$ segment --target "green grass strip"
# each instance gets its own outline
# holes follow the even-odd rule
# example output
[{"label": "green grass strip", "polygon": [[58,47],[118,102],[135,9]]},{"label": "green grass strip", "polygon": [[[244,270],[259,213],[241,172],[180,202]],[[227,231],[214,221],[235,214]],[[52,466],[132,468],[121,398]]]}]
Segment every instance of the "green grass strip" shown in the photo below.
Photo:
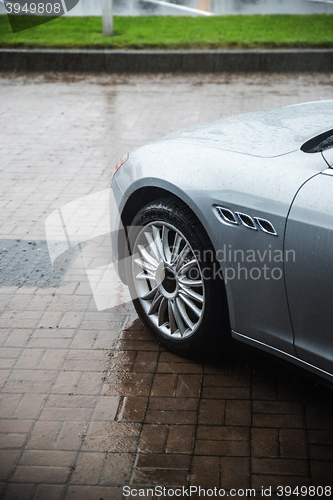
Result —
[{"label": "green grass strip", "polygon": [[333,48],[333,15],[317,14],[319,15],[244,15],[203,17],[159,16],[125,17],[114,16],[115,33],[113,37],[102,36],[102,23],[100,17],[61,17],[40,26],[13,34],[11,30],[7,15],[0,16],[0,47],[15,48],[87,48],[142,49],[200,49],[233,48]]}]

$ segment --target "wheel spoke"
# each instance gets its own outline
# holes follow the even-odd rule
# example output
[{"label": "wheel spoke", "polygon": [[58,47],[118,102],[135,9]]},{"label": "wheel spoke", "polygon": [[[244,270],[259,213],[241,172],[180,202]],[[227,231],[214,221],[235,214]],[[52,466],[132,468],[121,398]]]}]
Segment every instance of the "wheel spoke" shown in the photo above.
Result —
[{"label": "wheel spoke", "polygon": [[155,276],[150,272],[140,272],[136,277],[137,280],[152,280],[156,282],[157,280]]},{"label": "wheel spoke", "polygon": [[166,262],[170,263],[171,261],[171,253],[168,240],[169,230],[166,226],[163,226],[162,231],[162,239],[163,251],[165,259]]},{"label": "wheel spoke", "polygon": [[168,301],[168,313],[170,328],[170,332],[172,336],[178,329],[175,319],[171,301]]},{"label": "wheel spoke", "polygon": [[158,290],[158,288],[157,286],[150,290],[142,295],[141,294],[141,299],[144,300],[153,300]]},{"label": "wheel spoke", "polygon": [[158,265],[158,261],[152,256],[149,254],[143,245],[139,245],[138,248],[144,260],[145,260],[148,262],[152,265],[154,269],[157,269]]},{"label": "wheel spoke", "polygon": [[194,259],[189,262],[188,262],[181,267],[178,272],[180,274],[184,274],[190,270],[193,267],[198,265],[197,261]]},{"label": "wheel spoke", "polygon": [[188,307],[198,316],[196,317],[200,317],[202,311],[192,302],[192,300],[187,297],[181,293],[180,292],[180,296]]},{"label": "wheel spoke", "polygon": [[201,303],[203,303],[203,295],[199,294],[195,292],[189,288],[180,284],[181,292],[179,293],[181,293],[189,298],[193,299]]},{"label": "wheel spoke", "polygon": [[202,280],[193,280],[189,278],[183,276],[179,276],[178,278],[180,285],[184,285],[186,287],[202,287],[203,285],[203,284]]},{"label": "wheel spoke", "polygon": [[146,238],[153,257],[158,261],[156,262],[160,262],[161,258],[157,247],[156,242],[153,237],[153,236],[150,232],[146,232],[144,233]]},{"label": "wheel spoke", "polygon": [[175,300],[172,305],[173,305],[173,309],[174,317],[181,335],[182,337],[185,332],[186,330],[186,328],[182,319],[182,317],[177,304]]},{"label": "wheel spoke", "polygon": [[177,270],[179,270],[180,267],[184,261],[186,257],[190,251],[190,247],[186,244],[180,253],[176,261],[175,265]]},{"label": "wheel spoke", "polygon": [[168,300],[165,298],[164,297],[160,303],[158,313],[158,326],[160,326],[165,323],[165,313],[167,309],[168,305]]},{"label": "wheel spoke", "polygon": [[144,270],[148,272],[155,271],[156,271],[156,267],[147,262],[140,258],[134,260],[135,263]]},{"label": "wheel spoke", "polygon": [[157,289],[156,294],[151,304],[150,308],[148,312],[148,315],[151,315],[157,312],[158,309],[161,301],[163,298],[162,294]]},{"label": "wheel spoke", "polygon": [[185,305],[183,300],[180,296],[176,298],[176,303],[177,301],[178,308],[183,319],[188,326],[191,330],[194,328],[194,324],[190,319],[187,313]]},{"label": "wheel spoke", "polygon": [[172,263],[177,259],[179,252],[180,245],[182,240],[181,236],[177,233],[176,232],[172,250],[171,263]]},{"label": "wheel spoke", "polygon": [[154,238],[154,242],[158,252],[158,255],[159,261],[165,261],[164,248],[163,250],[162,242],[161,238],[160,231],[156,226],[152,226],[152,229]]}]

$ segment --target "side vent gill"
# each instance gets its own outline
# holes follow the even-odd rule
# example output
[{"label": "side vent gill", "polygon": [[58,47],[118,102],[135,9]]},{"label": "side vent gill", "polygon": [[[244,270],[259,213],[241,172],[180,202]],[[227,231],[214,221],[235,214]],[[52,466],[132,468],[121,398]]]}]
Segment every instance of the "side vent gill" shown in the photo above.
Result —
[{"label": "side vent gill", "polygon": [[255,220],[260,229],[264,232],[272,235],[277,236],[277,233],[273,225],[268,221],[264,219],[259,218],[255,218]]},{"label": "side vent gill", "polygon": [[236,212],[236,214],[242,224],[243,225],[248,228],[256,230],[258,229],[253,218],[246,214]]},{"label": "side vent gill", "polygon": [[272,223],[265,219],[257,217],[252,217],[246,214],[239,212],[233,212],[225,207],[215,206],[216,210],[220,218],[224,224],[231,225],[241,225],[247,228],[255,230],[260,230],[265,233],[275,236],[279,236],[278,235]]},{"label": "side vent gill", "polygon": [[226,222],[229,223],[233,224],[238,225],[239,223],[234,214],[228,209],[221,207],[217,207],[217,210],[222,219]]}]

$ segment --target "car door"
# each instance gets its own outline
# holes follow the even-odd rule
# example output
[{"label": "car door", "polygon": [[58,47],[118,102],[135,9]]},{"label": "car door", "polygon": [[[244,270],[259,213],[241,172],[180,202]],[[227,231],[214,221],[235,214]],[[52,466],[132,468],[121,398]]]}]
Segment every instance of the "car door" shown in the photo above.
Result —
[{"label": "car door", "polygon": [[285,272],[286,288],[294,334],[296,352],[300,359],[325,371],[333,374],[333,309],[332,305],[333,287],[333,168],[328,168],[321,173],[308,180],[299,190],[292,205],[287,222],[285,238],[285,249],[293,252],[288,254],[292,257],[285,262]]}]

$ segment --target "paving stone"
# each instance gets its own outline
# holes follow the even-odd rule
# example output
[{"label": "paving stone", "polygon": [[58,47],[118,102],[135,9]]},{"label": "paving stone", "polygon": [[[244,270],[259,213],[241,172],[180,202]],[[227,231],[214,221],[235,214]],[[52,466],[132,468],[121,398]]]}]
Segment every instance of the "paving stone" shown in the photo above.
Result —
[{"label": "paving stone", "polygon": [[119,487],[113,487],[91,486],[70,486],[65,496],[65,500],[90,500],[93,498],[103,498],[103,500],[122,500],[122,489]]},{"label": "paving stone", "polygon": [[43,483],[60,484],[64,484],[68,477],[70,471],[70,467],[56,467],[34,466],[17,466],[17,467],[12,477],[12,482],[23,483]]},{"label": "paving stone", "polygon": [[108,421],[114,420],[116,416],[119,404],[119,397],[109,396],[102,396],[98,398],[97,404],[94,402],[95,409],[92,418],[93,420]]},{"label": "paving stone", "polygon": [[298,475],[302,475],[306,476],[308,470],[307,465],[307,461],[305,460],[284,459],[276,458],[268,459],[270,458],[252,458],[251,462],[252,468],[253,473],[262,474],[270,474],[277,473],[275,474]]},{"label": "paving stone", "polygon": [[227,400],[225,408],[225,424],[233,426],[237,425],[246,426],[251,424],[251,401],[243,401]]},{"label": "paving stone", "polygon": [[139,450],[143,452],[159,453],[164,451],[168,433],[168,426],[165,424],[144,424],[141,431],[139,445]]},{"label": "paving stone", "polygon": [[165,397],[152,397],[152,395],[149,399],[149,407],[148,405],[149,410],[159,410],[168,411],[166,410],[183,411],[185,410],[190,411],[194,411],[198,410],[199,402],[198,398],[183,398],[175,397],[171,398]]},{"label": "paving stone", "polygon": [[185,455],[169,454],[139,454],[136,464],[137,469],[138,468],[167,469],[173,470],[176,469],[183,469],[185,470],[189,469],[191,458],[190,454]]},{"label": "paving stone", "polygon": [[[251,431],[251,456],[256,457],[279,457],[279,452],[278,429],[252,428]],[[296,431],[294,429],[290,431],[293,433]]]},{"label": "paving stone", "polygon": [[235,399],[239,400],[242,399],[246,400],[250,399],[250,388],[244,387],[202,387],[202,396],[207,399],[211,398],[212,399]]},{"label": "paving stone", "polygon": [[70,482],[76,484],[97,484],[99,480],[106,457],[106,454],[102,452],[80,452],[77,459],[74,472],[72,474]]},{"label": "paving stone", "polygon": [[[308,458],[308,446],[306,433],[304,430],[296,429],[280,429],[279,432],[280,456],[287,458]],[[311,452],[311,446],[310,448],[310,454]]]},{"label": "paving stone", "polygon": [[53,449],[54,444],[61,429],[62,423],[57,421],[37,421],[35,424],[30,436],[27,444],[26,449],[35,449],[33,450],[42,449],[49,450]]},{"label": "paving stone", "polygon": [[245,427],[241,427],[235,426],[236,427],[220,425],[222,426],[208,426],[200,425],[197,427],[196,438],[199,440],[212,440],[225,441],[229,440],[238,441],[250,441],[250,428]]},{"label": "paving stone", "polygon": [[230,489],[237,485],[236,488],[248,488],[250,485],[250,462],[248,458],[234,457],[221,457],[221,463],[220,484],[222,488]]},{"label": "paving stone", "polygon": [[62,272],[53,270],[50,259],[47,243],[46,241],[27,241],[23,239],[0,239],[0,284],[5,286],[50,287],[59,286],[63,278],[66,267]]},{"label": "paving stone", "polygon": [[35,493],[33,497],[33,500],[45,500],[46,498],[49,500],[62,500],[63,496],[65,492],[65,487],[62,485],[46,485],[42,484],[37,486]]},{"label": "paving stone", "polygon": [[311,484],[311,481],[309,477],[299,476],[295,474],[287,475],[280,475],[275,473],[273,474],[252,474],[252,487],[259,490],[263,487],[265,489],[272,488],[272,491],[277,491],[277,486],[288,486],[293,489],[297,487],[307,486],[308,488]]},{"label": "paving stone", "polygon": [[28,450],[23,452],[18,464],[24,466],[44,466],[63,467],[70,466],[74,463],[75,459],[75,453],[71,452],[60,451],[40,450]]},{"label": "paving stone", "polygon": [[79,383],[81,376],[81,372],[74,372],[69,370],[67,371],[60,371],[54,384],[52,387],[52,393],[74,394]]},{"label": "paving stone", "polygon": [[132,483],[138,485],[148,485],[156,486],[163,485],[173,487],[178,486],[182,486],[188,483],[188,472],[180,470],[167,470],[155,469],[151,470],[147,469],[148,470],[136,470],[133,476]]},{"label": "paving stone", "polygon": [[22,398],[22,394],[2,394],[0,397],[0,417],[3,418],[11,418],[13,415],[18,405]]},{"label": "paving stone", "polygon": [[193,452],[194,443],[195,435],[195,425],[170,425],[169,430],[166,446],[165,453],[187,453],[189,454]]},{"label": "paving stone", "polygon": [[15,347],[17,348],[26,346],[31,336],[32,332],[32,330],[28,330],[24,328],[19,330],[14,328],[8,336],[4,344],[4,347]]},{"label": "paving stone", "polygon": [[332,468],[332,462],[330,461],[324,462],[326,461],[320,461],[312,460],[310,463],[311,472],[311,476],[314,486],[329,486],[333,487]]},{"label": "paving stone", "polygon": [[140,434],[140,424],[130,423],[131,424],[116,422],[92,422],[89,427],[82,449],[84,451],[124,452],[133,453],[137,447],[138,437]]},{"label": "paving stone", "polygon": [[256,427],[263,427],[290,428],[294,429],[295,428],[304,428],[304,422],[303,415],[292,415],[270,414],[252,414],[252,424]]},{"label": "paving stone", "polygon": [[191,485],[192,485],[204,488],[209,488],[220,483],[220,460],[218,457],[202,456],[193,457],[191,480]]},{"label": "paving stone", "polygon": [[214,456],[214,455],[223,457],[228,456],[235,457],[248,457],[250,452],[250,447],[248,442],[228,440],[222,441],[197,440],[195,446],[195,454],[200,455],[209,455]]},{"label": "paving stone", "polygon": [[319,430],[311,430],[307,432],[307,439],[310,445],[311,444],[318,444],[325,443],[329,445],[333,445],[333,431]]},{"label": "paving stone", "polygon": [[5,434],[0,434],[0,449],[18,449],[23,448],[27,437],[26,435],[22,434],[7,433]]},{"label": "paving stone", "polygon": [[244,376],[240,375],[226,375],[222,374],[218,375],[213,375],[205,374],[203,380],[203,386],[214,387],[233,387],[244,386],[248,387],[252,384],[250,378],[248,375]]},{"label": "paving stone", "polygon": [[38,418],[39,412],[40,414],[41,409],[44,405],[47,398],[47,394],[24,394],[19,404],[14,413],[14,418],[23,419],[29,419]]},{"label": "paving stone", "polygon": [[6,500],[15,500],[19,499],[26,500],[30,500],[36,488],[37,487],[33,484],[8,484],[4,494],[2,498]]},{"label": "paving stone", "polygon": [[175,374],[156,374],[153,383],[151,393],[153,396],[170,397],[175,395],[178,380],[178,376]]},{"label": "paving stone", "polygon": [[195,412],[191,412],[183,411],[179,412],[173,411],[166,411],[162,410],[158,411],[150,411],[148,410],[145,417],[145,421],[148,423],[167,424],[193,424],[196,422],[197,416]]},{"label": "paving stone", "polygon": [[65,450],[79,450],[85,437],[88,426],[88,422],[80,422],[76,421],[72,422],[70,421],[66,421],[62,423],[62,425],[58,435],[57,433],[55,442],[53,446],[54,449]]},{"label": "paving stone", "polygon": [[147,406],[148,402],[148,398],[142,397],[130,397],[125,396],[123,399],[123,403],[118,416],[118,420],[121,421],[141,422],[144,420]]},{"label": "paving stone", "polygon": [[258,401],[253,401],[252,406],[252,411],[255,413],[262,413],[285,414],[289,415],[298,414],[303,414],[303,409],[301,404],[297,402],[293,402],[269,401],[262,402]]},{"label": "paving stone", "polygon": [[306,424],[308,429],[332,429],[333,427],[332,411],[328,404],[318,404],[308,403],[306,406]]},{"label": "paving stone", "polygon": [[25,434],[29,432],[30,432],[31,428],[35,422],[32,420],[10,419],[6,420],[7,419],[1,419],[1,424],[0,429],[1,433],[21,433]]},{"label": "paving stone", "polygon": [[198,419],[198,423],[204,425],[209,425],[207,424],[216,425],[220,425],[224,424],[225,414],[225,400],[201,399],[200,404]]}]

